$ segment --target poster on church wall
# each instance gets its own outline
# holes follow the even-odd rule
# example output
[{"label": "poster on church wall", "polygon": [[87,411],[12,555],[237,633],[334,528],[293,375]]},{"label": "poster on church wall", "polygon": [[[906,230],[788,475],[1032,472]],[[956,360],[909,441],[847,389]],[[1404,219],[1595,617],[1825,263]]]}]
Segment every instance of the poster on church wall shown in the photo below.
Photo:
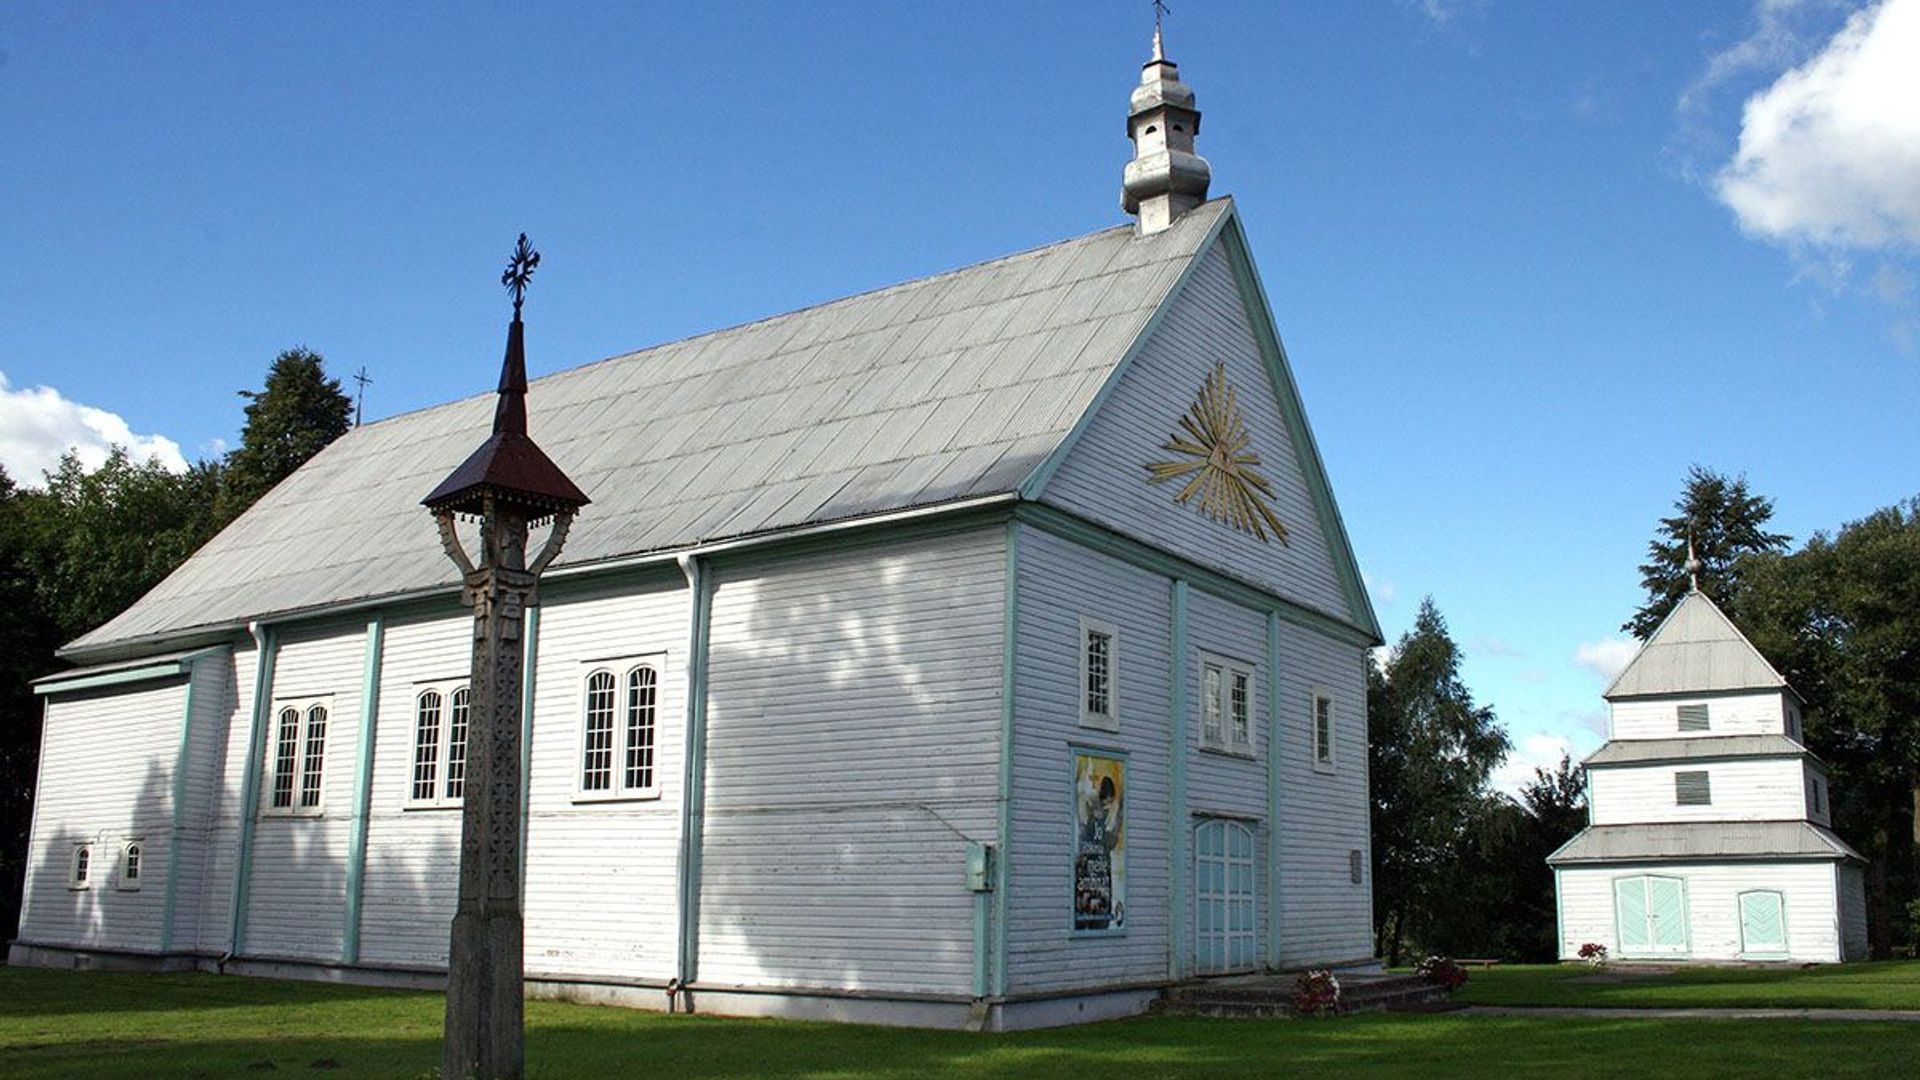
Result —
[{"label": "poster on church wall", "polygon": [[1074,760],[1073,929],[1077,931],[1117,931],[1125,928],[1126,878],[1124,811],[1126,761],[1119,757],[1076,751]]}]

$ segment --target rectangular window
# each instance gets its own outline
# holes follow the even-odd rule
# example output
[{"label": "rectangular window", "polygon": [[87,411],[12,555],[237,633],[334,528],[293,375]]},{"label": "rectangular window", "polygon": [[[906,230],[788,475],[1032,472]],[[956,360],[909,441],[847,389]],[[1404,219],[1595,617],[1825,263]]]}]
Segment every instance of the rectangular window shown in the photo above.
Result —
[{"label": "rectangular window", "polygon": [[1825,783],[1817,778],[1811,778],[1810,786],[1811,792],[1812,812],[1814,816],[1822,816],[1826,813],[1825,802]]},{"label": "rectangular window", "polygon": [[1203,748],[1252,757],[1252,668],[1246,664],[1219,657],[1203,656],[1201,687],[1201,744]]},{"label": "rectangular window", "polygon": [[271,751],[271,772],[264,811],[272,815],[315,815],[323,808],[325,755],[330,702],[326,699],[281,702],[276,708]]},{"label": "rectangular window", "polygon": [[464,789],[467,735],[470,710],[469,687],[456,683],[422,686],[416,693],[413,762],[407,803],[410,808],[456,807],[460,805]]},{"label": "rectangular window", "polygon": [[660,668],[657,660],[596,662],[585,676],[578,797],[584,799],[653,798],[659,795],[656,757],[659,717]]},{"label": "rectangular window", "polygon": [[1674,774],[1676,805],[1687,806],[1704,806],[1711,805],[1711,795],[1708,771],[1679,771]]},{"label": "rectangular window", "polygon": [[1119,729],[1118,661],[1119,636],[1114,625],[1083,617],[1080,621],[1080,725],[1113,732]]},{"label": "rectangular window", "polygon": [[1335,750],[1334,705],[1331,697],[1323,693],[1315,693],[1312,699],[1312,741],[1314,767],[1320,771],[1333,771],[1336,763]]},{"label": "rectangular window", "polygon": [[1709,706],[1703,703],[1678,705],[1678,730],[1688,732],[1709,731]]}]

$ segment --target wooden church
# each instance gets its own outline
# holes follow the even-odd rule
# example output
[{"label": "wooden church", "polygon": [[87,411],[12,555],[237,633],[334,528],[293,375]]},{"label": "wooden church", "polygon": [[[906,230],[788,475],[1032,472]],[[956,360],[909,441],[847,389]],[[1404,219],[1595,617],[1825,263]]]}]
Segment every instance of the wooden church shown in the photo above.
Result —
[{"label": "wooden church", "polygon": [[1868,943],[1862,857],[1831,831],[1831,797],[1825,765],[1802,743],[1802,700],[1698,585],[1697,581],[1605,693],[1610,707],[1610,740],[1584,761],[1591,825],[1547,859],[1554,869],[1559,913],[1559,956],[1570,961],[1587,944],[1604,945],[1615,960],[1833,962],[1866,958]]},{"label": "wooden church", "polygon": [[[1193,149],[1201,114],[1157,40],[1131,101],[1124,225],[985,263],[564,371],[530,384],[528,425],[591,500],[544,580],[524,632],[525,960],[529,993],[699,1011],[1013,1028],[1128,1015],[1193,976],[1371,962],[1364,662],[1381,638],[1232,200],[1207,198],[1209,166]],[[472,621],[420,498],[484,436],[494,402],[479,396],[358,427],[310,460],[134,606],[63,650],[78,667],[38,682],[46,719],[23,915],[9,956],[14,964],[205,970],[429,986],[444,978],[465,779]]]}]

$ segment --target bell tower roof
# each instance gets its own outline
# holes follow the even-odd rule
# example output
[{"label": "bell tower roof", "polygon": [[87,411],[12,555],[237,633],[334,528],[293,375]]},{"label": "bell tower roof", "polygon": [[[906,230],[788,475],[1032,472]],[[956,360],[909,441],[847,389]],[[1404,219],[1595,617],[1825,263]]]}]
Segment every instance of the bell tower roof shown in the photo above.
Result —
[{"label": "bell tower roof", "polygon": [[1205,201],[1210,183],[1210,164],[1194,151],[1201,115],[1192,89],[1180,80],[1178,65],[1166,57],[1163,31],[1157,6],[1152,55],[1143,67],[1140,83],[1131,93],[1127,133],[1134,146],[1134,156],[1124,169],[1121,205],[1126,212],[1137,216],[1139,232],[1146,236],[1166,229],[1179,216]]}]

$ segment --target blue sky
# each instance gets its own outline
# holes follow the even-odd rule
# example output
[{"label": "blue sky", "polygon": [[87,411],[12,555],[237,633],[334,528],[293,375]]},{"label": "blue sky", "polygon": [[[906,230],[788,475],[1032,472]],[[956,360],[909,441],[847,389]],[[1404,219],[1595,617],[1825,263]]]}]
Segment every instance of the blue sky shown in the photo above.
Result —
[{"label": "blue sky", "polygon": [[[1152,30],[1147,3],[461,4],[8,4],[0,16],[0,463],[29,480],[60,445],[123,441],[168,456],[210,455],[237,437],[242,400],[277,351],[305,343],[340,377],[366,366],[370,418],[461,396],[491,384],[506,310],[496,273],[523,228],[547,256],[527,308],[535,374],[1118,224],[1125,107]],[[1397,637],[1430,592],[1468,652],[1468,683],[1514,730],[1517,766],[1597,745],[1602,659],[1620,657],[1618,627],[1638,602],[1636,563],[1691,463],[1746,475],[1796,540],[1920,492],[1919,358],[1920,0],[1584,5],[1430,0],[1312,5],[1183,0],[1167,22],[1169,52],[1199,96],[1215,192],[1235,195],[1383,623]]]}]

